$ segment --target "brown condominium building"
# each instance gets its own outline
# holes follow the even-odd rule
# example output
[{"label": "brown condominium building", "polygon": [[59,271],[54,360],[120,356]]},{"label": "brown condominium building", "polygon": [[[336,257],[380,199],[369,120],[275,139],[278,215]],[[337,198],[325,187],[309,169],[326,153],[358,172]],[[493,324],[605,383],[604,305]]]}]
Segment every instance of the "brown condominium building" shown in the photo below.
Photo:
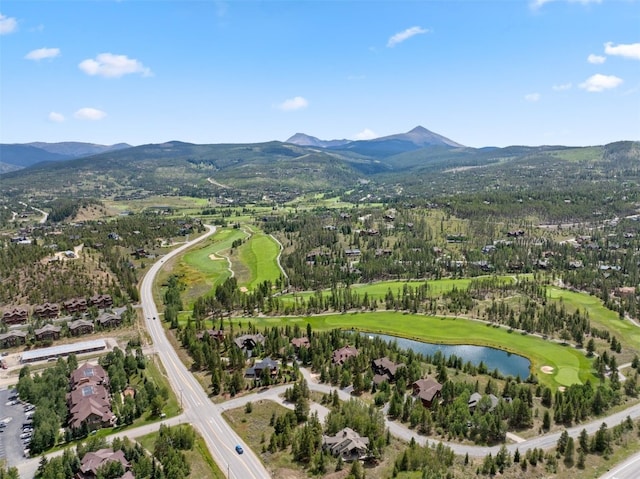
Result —
[{"label": "brown condominium building", "polygon": [[113,426],[116,422],[116,416],[112,413],[108,385],[108,375],[100,365],[85,363],[72,373],[70,381],[71,390],[67,397],[67,403],[69,410],[69,417],[68,426],[72,429],[78,429],[85,427],[90,430]]}]

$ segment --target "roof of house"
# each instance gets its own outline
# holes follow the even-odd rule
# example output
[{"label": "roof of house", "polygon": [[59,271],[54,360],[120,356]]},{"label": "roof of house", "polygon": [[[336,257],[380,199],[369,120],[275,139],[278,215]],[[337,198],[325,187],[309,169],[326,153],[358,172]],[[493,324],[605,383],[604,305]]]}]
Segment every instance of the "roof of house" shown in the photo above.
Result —
[{"label": "roof of house", "polygon": [[431,402],[437,394],[441,391],[442,385],[436,380],[429,377],[421,379],[413,383],[414,391],[415,389],[419,398]]},{"label": "roof of house", "polygon": [[99,468],[106,463],[113,461],[117,461],[121,463],[125,469],[128,469],[131,465],[126,459],[122,450],[113,451],[113,450],[107,448],[92,452],[86,453],[81,462],[80,472],[84,473],[88,473],[90,472],[96,475]]},{"label": "roof of house", "polygon": [[242,349],[247,348],[247,346],[253,346],[257,344],[263,344],[265,339],[261,332],[256,334],[248,334],[242,335],[234,339],[235,344]]},{"label": "roof of house", "polygon": [[0,341],[13,337],[26,338],[27,334],[26,332],[18,330],[12,330],[4,334],[0,334]]},{"label": "roof of house", "polygon": [[373,361],[374,368],[381,370],[386,371],[394,377],[399,367],[405,367],[404,363],[397,364],[389,359],[388,357],[383,357]]},{"label": "roof of house", "polygon": [[89,326],[93,329],[94,325],[92,321],[81,319],[77,319],[79,320],[72,321],[68,323],[68,326],[70,330],[76,329],[83,326]]},{"label": "roof of house", "polygon": [[303,347],[307,348],[311,345],[310,344],[309,338],[305,337],[300,337],[302,338],[292,338],[291,343],[294,347],[298,348]]},{"label": "roof of house", "polygon": [[330,450],[333,455],[341,455],[346,451],[360,450],[361,451],[367,449],[369,444],[369,437],[362,437],[351,428],[346,427],[332,436],[323,435],[322,444]]},{"label": "roof of house", "polygon": [[92,364],[87,362],[76,369],[71,375],[71,383],[73,388],[81,383],[89,382],[95,384],[101,384],[107,378],[107,374],[103,367],[98,364]]},{"label": "roof of house", "polygon": [[34,334],[37,336],[47,333],[60,333],[60,332],[62,328],[61,327],[50,324],[46,324],[41,328],[34,330]]},{"label": "roof of house", "polygon": [[351,357],[355,357],[359,354],[358,350],[354,347],[347,345],[337,350],[333,351],[332,358],[333,363],[342,363]]}]

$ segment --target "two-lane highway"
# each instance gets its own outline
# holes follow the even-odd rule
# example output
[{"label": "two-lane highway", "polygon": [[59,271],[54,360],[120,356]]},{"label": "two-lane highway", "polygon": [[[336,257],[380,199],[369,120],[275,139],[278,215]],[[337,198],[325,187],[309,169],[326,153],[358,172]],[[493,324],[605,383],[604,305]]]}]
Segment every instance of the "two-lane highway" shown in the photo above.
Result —
[{"label": "two-lane highway", "polygon": [[[211,402],[208,395],[194,377],[181,362],[166,336],[153,297],[153,284],[155,277],[167,260],[215,233],[215,227],[207,226],[208,232],[170,252],[152,266],[143,279],[140,294],[147,327],[153,341],[154,348],[164,366],[175,393],[179,396],[187,419],[200,432],[215,460],[228,477],[235,479],[264,479],[272,477],[254,453],[231,428],[222,417],[220,408]],[[245,452],[239,455],[234,449],[239,443]]]}]

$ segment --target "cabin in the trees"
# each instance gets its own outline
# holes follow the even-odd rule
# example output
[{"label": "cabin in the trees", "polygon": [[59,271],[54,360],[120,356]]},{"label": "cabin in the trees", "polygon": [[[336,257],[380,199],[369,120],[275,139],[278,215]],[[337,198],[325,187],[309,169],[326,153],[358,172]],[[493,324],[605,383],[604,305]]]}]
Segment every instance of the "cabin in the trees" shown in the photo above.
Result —
[{"label": "cabin in the trees", "polygon": [[119,462],[125,471],[124,475],[120,476],[120,479],[134,479],[135,477],[131,470],[131,464],[126,459],[123,450],[112,451],[114,450],[106,448],[100,449],[94,452],[87,452],[83,457],[81,462],[80,469],[76,475],[76,479],[93,479],[97,478],[102,468],[110,462]]},{"label": "cabin in the trees", "polygon": [[342,365],[351,357],[355,357],[359,354],[358,350],[354,347],[347,345],[337,350],[333,351],[332,356],[332,360],[333,364],[338,364]]},{"label": "cabin in the trees", "polygon": [[323,449],[335,457],[341,457],[343,461],[353,461],[361,459],[367,455],[369,444],[369,438],[360,436],[359,434],[350,428],[347,427],[337,432],[334,436],[323,435],[322,442]]},{"label": "cabin in the trees", "polygon": [[291,343],[297,352],[298,351],[302,348],[308,349],[310,346],[310,342],[308,337],[302,337],[298,338],[295,338],[291,339]]},{"label": "cabin in the trees", "polygon": [[265,338],[260,332],[256,334],[248,334],[242,335],[234,339],[234,343],[241,349],[246,352],[251,351],[257,347],[257,345],[261,345],[264,344]]},{"label": "cabin in the trees", "polygon": [[437,400],[441,395],[442,385],[435,379],[428,377],[426,378],[420,379],[412,384],[413,390],[413,394],[421,400],[424,407],[430,408],[436,399]]},{"label": "cabin in the trees", "polygon": [[398,368],[406,366],[403,363],[397,364],[392,361],[387,357],[383,357],[372,361],[372,367],[374,374],[373,380],[374,384],[378,385],[386,381],[391,383],[395,381],[396,373]]}]

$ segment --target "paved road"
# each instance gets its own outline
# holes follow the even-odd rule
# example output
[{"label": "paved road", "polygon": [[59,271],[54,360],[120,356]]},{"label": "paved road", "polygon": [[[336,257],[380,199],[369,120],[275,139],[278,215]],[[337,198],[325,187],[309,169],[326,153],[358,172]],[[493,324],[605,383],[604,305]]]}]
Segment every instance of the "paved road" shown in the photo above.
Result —
[{"label": "paved road", "polygon": [[[180,397],[186,421],[192,424],[202,435],[216,463],[224,470],[228,477],[235,479],[263,479],[271,477],[256,455],[246,445],[221,416],[221,408],[211,402],[207,394],[192,374],[188,371],[167,339],[160,320],[151,318],[158,318],[158,312],[153,297],[153,284],[155,276],[167,260],[214,233],[215,227],[207,226],[208,230],[206,234],[188,242],[164,256],[161,260],[154,263],[144,278],[141,287],[141,300],[147,327],[153,341],[155,349],[165,368],[170,382],[174,390]],[[242,445],[245,452],[240,456],[234,449],[237,444]]]},{"label": "paved road", "polygon": [[638,479],[640,476],[640,452],[628,458],[628,459],[600,477],[600,479]]}]

